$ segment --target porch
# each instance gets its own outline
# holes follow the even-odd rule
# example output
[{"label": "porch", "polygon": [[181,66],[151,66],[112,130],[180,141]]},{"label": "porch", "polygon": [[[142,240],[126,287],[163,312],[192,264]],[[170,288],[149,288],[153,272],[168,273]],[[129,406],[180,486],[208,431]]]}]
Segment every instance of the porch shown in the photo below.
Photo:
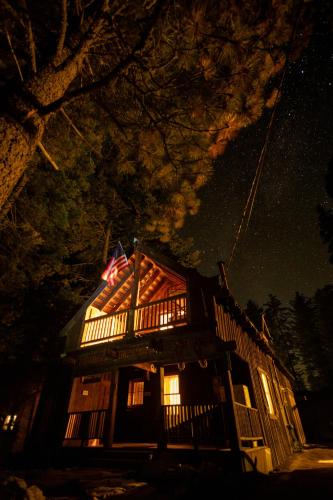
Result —
[{"label": "porch", "polygon": [[[132,311],[130,308],[121,310],[106,314],[100,313],[99,316],[84,320],[83,331],[80,347],[82,348],[87,347],[105,342],[110,342],[123,339],[127,335],[140,336],[144,334],[159,331],[167,330],[188,325],[190,321],[188,299],[188,295],[185,293],[137,306]],[[131,313],[133,316],[133,330],[131,327]]]},{"label": "porch", "polygon": [[[82,411],[69,413],[63,446],[67,447],[112,448],[131,448],[199,449],[230,449],[230,435],[228,409],[226,403],[210,403],[212,404],[182,405],[163,405],[160,409],[160,419],[155,423],[159,429],[158,438],[154,442],[132,441],[126,442],[117,440],[110,445],[107,437],[109,432],[110,418],[110,410]],[[243,449],[263,446],[264,442],[260,426],[258,410],[254,408],[249,408],[239,403],[235,403],[237,420],[241,445]]]}]

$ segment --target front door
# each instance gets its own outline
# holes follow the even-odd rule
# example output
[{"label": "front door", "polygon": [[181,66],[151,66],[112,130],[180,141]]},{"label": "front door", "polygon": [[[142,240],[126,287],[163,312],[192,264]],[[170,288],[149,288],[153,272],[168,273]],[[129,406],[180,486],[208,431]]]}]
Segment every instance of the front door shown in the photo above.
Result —
[{"label": "front door", "polygon": [[158,434],[158,428],[161,408],[159,396],[160,392],[159,387],[159,375],[151,371],[135,367],[126,367],[119,370],[119,382],[117,412],[115,431],[115,442],[128,443],[156,443]]}]

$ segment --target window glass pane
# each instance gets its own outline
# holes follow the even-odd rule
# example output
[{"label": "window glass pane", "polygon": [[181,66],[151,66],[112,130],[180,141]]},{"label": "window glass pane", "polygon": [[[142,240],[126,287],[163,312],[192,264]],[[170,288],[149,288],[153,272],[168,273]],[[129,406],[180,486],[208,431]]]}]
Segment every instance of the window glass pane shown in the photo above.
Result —
[{"label": "window glass pane", "polygon": [[179,385],[179,376],[177,375],[171,375],[169,376],[165,376],[164,379],[164,404],[167,405],[177,405],[181,404],[180,400]]},{"label": "window glass pane", "polygon": [[141,405],[143,404],[144,388],[144,382],[142,381],[136,381],[131,380],[129,383],[129,388],[127,404],[128,406]]},{"label": "window glass pane", "polygon": [[271,395],[267,377],[265,373],[261,372],[260,373],[265,396],[267,402],[268,408],[270,414],[274,414],[274,408]]}]

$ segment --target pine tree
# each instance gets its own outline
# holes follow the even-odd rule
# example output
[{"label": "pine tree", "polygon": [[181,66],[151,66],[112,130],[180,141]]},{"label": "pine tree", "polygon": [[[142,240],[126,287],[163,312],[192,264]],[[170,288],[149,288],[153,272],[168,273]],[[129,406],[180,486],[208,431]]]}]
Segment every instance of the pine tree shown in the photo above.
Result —
[{"label": "pine tree", "polygon": [[263,310],[256,302],[250,299],[247,303],[245,310],[246,313],[249,318],[258,330],[261,331],[262,327],[262,315],[264,311]]},{"label": "pine tree", "polygon": [[269,300],[264,304],[265,320],[267,324],[273,340],[273,346],[276,353],[279,358],[294,377],[295,388],[299,390],[304,389],[304,368],[302,362],[298,337],[292,326],[291,315],[291,310],[281,304],[283,303],[275,295],[269,294]]},{"label": "pine tree", "polygon": [[[0,135],[2,146],[0,156],[0,205],[6,213],[11,196],[18,197],[26,180],[26,169],[37,148],[57,168],[66,154],[73,154],[67,146],[63,155],[57,153],[67,141],[64,120],[76,131],[81,131],[80,114],[90,108],[94,110],[93,119],[110,137],[109,152],[118,173],[124,175],[137,175],[142,185],[155,193],[151,200],[149,228],[167,241],[171,228],[180,228],[186,213],[195,213],[200,205],[196,193],[211,175],[213,159],[220,155],[239,131],[259,119],[274,90],[275,78],[284,65],[297,14],[298,20],[292,58],[308,38],[310,26],[295,1],[269,2],[254,1],[241,6],[236,0],[216,1],[125,0],[121,2],[97,1],[68,2],[57,0],[50,5],[40,0],[23,0],[17,3],[0,0],[2,43],[0,54],[3,75],[0,83],[5,107],[0,116]],[[49,138],[52,119],[57,121],[56,133],[58,148],[53,148]],[[154,200],[160,191],[165,200],[164,207],[155,212]],[[87,129],[83,135],[88,146],[91,131]]]},{"label": "pine tree", "polygon": [[324,381],[323,372],[321,367],[322,359],[322,346],[319,339],[318,328],[314,312],[314,307],[312,299],[305,296],[297,292],[294,299],[291,302],[291,313],[292,317],[291,322],[293,330],[299,343],[300,357],[300,365],[304,367],[304,376],[305,386],[313,390],[317,390],[322,388]]},{"label": "pine tree", "polygon": [[333,306],[333,285],[327,285],[321,289],[317,290],[312,299],[313,304],[314,318],[316,324],[318,335],[316,341],[320,347],[320,356],[318,368],[321,374],[321,387],[324,388],[332,389],[333,383]]},{"label": "pine tree", "polygon": [[[331,207],[327,202],[326,206],[322,205],[318,206],[318,217],[319,221],[320,233],[322,239],[327,245],[330,258],[330,261],[333,265],[333,208],[331,202]],[[329,164],[325,180],[325,185],[327,194],[333,201],[333,158]]]}]

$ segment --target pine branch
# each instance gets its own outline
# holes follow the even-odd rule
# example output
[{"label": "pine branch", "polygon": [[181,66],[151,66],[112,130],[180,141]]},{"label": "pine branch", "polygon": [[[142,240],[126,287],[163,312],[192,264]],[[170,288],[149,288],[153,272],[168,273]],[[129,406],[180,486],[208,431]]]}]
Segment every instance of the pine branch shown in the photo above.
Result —
[{"label": "pine branch", "polygon": [[14,50],[12,45],[11,38],[8,31],[6,29],[6,35],[7,39],[10,49],[12,56],[15,62],[16,66],[18,70],[19,75],[22,82],[24,81],[23,75],[21,69],[20,64]]},{"label": "pine branch", "polygon": [[97,81],[72,91],[48,105],[43,107],[39,111],[39,113],[44,116],[57,111],[66,103],[83,96],[101,89],[110,83],[134,62],[136,53],[143,49],[159,17],[162,7],[166,0],[158,0],[151,15],[148,20],[144,30],[141,33],[138,40],[130,52],[123,60],[119,61],[109,73]]},{"label": "pine branch", "polygon": [[59,38],[56,50],[55,59],[57,61],[61,59],[61,57],[64,47],[67,29],[67,0],[62,0],[61,11],[61,25]]},{"label": "pine branch", "polygon": [[38,142],[37,145],[42,154],[48,161],[56,171],[59,171],[60,169],[56,162],[55,161],[48,152],[42,144],[41,142]]},{"label": "pine branch", "polygon": [[92,151],[100,158],[103,158],[99,151],[88,141],[76,126],[72,120],[68,115],[62,107],[61,112],[64,117],[78,136],[89,148]]},{"label": "pine branch", "polygon": [[28,25],[28,38],[30,53],[31,61],[31,65],[33,73],[36,74],[37,72],[36,52],[35,48],[36,48],[32,29],[32,25],[30,20],[29,18]]}]

